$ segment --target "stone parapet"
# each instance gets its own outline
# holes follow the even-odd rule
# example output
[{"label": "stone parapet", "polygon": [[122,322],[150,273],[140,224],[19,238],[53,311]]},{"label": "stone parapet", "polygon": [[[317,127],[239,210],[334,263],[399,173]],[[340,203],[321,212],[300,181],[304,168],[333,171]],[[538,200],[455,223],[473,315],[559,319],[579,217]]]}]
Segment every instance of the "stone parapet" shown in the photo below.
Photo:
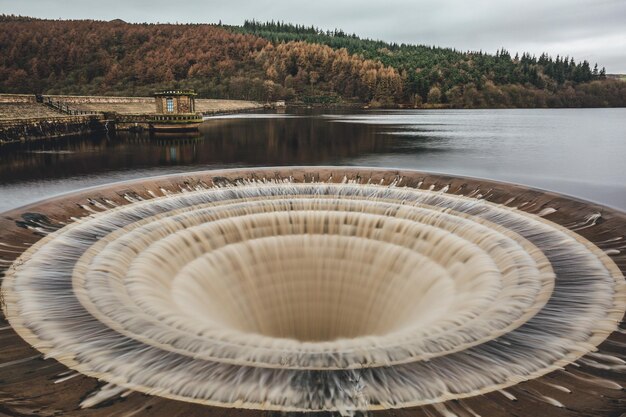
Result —
[{"label": "stone parapet", "polygon": [[0,94],[0,103],[36,103],[36,96],[32,94],[28,95],[29,94]]},{"label": "stone parapet", "polygon": [[61,95],[44,95],[43,98],[49,98],[53,100],[61,102],[79,104],[102,103],[109,103],[114,104],[133,103],[152,104],[154,103],[154,99],[150,97],[128,97],[106,96],[83,96]]}]

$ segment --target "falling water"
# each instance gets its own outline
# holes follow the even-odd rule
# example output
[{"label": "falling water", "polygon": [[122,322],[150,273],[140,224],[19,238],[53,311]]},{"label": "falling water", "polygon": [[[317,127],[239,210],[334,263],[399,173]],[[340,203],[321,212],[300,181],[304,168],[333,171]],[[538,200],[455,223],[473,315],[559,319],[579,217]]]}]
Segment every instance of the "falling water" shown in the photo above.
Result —
[{"label": "falling water", "polygon": [[[510,398],[505,388],[559,369],[595,349],[618,325],[626,308],[626,286],[621,271],[602,250],[572,231],[542,218],[557,210],[543,207],[534,215],[483,200],[478,191],[465,197],[448,194],[449,185],[440,190],[403,187],[400,180],[388,186],[347,181],[297,183],[288,178],[281,180],[249,180],[223,186],[151,191],[149,199],[126,193],[127,206],[105,201],[85,207],[88,216],[50,233],[16,259],[3,282],[6,315],[15,330],[40,351],[79,372],[109,382],[107,389],[84,401],[85,408],[129,389],[154,395],[211,405],[291,411],[353,411],[440,403],[498,390]],[[593,359],[620,366],[620,359],[597,354]],[[600,218],[595,215],[576,227],[592,227]],[[557,407],[564,406],[556,399],[543,395],[542,400]],[[453,413],[438,405],[440,413]]]}]

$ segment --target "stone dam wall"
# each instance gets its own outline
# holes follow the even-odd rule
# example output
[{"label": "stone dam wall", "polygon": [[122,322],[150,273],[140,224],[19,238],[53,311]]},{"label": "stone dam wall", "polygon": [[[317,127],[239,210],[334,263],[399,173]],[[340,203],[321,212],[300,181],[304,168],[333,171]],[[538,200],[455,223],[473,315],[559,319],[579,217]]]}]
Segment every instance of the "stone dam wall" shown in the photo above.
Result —
[{"label": "stone dam wall", "polygon": [[[10,143],[51,138],[97,131],[112,130],[145,129],[149,128],[149,121],[156,113],[155,99],[151,97],[83,96],[62,95],[0,94],[0,145]],[[204,116],[257,110],[265,107],[262,103],[238,100],[196,99],[196,113]]]},{"label": "stone dam wall", "polygon": [[102,131],[107,129],[107,123],[103,115],[91,115],[89,116],[63,116],[43,118],[31,118],[16,120],[0,120],[0,145],[42,139],[47,139],[66,136],[83,134],[98,131]]}]

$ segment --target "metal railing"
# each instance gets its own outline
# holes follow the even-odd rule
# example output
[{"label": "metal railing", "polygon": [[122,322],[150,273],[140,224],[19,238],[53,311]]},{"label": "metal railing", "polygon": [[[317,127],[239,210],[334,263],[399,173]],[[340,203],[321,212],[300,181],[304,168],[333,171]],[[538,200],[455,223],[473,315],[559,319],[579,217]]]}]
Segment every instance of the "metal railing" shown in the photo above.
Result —
[{"label": "metal railing", "polygon": [[75,109],[70,107],[69,105],[62,102],[53,100],[47,96],[44,100],[44,104],[56,110],[68,115],[90,115],[99,114],[98,112],[88,111]]}]

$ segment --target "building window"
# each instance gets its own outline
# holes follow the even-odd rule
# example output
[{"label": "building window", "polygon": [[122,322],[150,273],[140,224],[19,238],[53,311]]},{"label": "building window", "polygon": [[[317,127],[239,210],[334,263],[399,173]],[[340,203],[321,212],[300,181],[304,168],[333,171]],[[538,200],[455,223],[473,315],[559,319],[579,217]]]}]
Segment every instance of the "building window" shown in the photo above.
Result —
[{"label": "building window", "polygon": [[167,98],[166,101],[166,110],[169,114],[170,113],[174,112],[174,102],[173,98]]}]

